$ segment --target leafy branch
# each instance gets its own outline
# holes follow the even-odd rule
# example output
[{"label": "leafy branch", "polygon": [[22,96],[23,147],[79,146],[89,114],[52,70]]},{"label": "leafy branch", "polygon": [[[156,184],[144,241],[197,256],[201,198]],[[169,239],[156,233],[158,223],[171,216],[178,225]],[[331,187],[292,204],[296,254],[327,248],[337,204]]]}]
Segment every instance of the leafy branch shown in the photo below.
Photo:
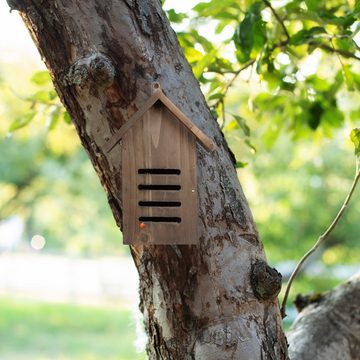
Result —
[{"label": "leafy branch", "polygon": [[332,222],[325,232],[320,236],[312,248],[302,257],[292,273],[288,282],[285,292],[280,311],[281,311],[282,318],[286,318],[286,307],[287,301],[293,281],[301,269],[301,268],[304,263],[319,247],[319,246],[323,244],[330,234],[335,228],[343,215],[350,201],[358,183],[360,178],[360,156],[359,158],[360,150],[360,129],[354,129],[351,134],[351,138],[355,145],[355,154],[357,155],[356,159],[355,174],[352,184],[343,204]]},{"label": "leafy branch", "polygon": [[60,118],[61,118],[68,124],[72,123],[70,117],[60,102],[58,97],[52,85],[50,76],[47,71],[39,71],[34,73],[31,79],[31,82],[42,88],[30,96],[23,97],[16,93],[11,87],[10,91],[19,99],[25,102],[29,102],[31,111],[21,115],[12,121],[8,129],[10,133],[22,128],[31,123],[34,119],[40,115],[47,118],[47,126],[50,131],[55,128]]},{"label": "leafy branch", "polygon": [[324,43],[318,42],[314,40],[309,42],[309,45],[319,48],[327,52],[337,54],[342,56],[346,58],[351,58],[356,60],[360,60],[360,57],[349,51],[341,49],[337,49]]},{"label": "leafy branch", "polygon": [[256,60],[255,58],[247,63],[242,67],[238,70],[233,73],[233,77],[231,79],[225,86],[223,90],[222,97],[217,100],[213,106],[215,108],[217,108],[223,101],[227,94],[229,90],[232,86],[242,71],[243,71],[254,64]]},{"label": "leafy branch", "polygon": [[290,36],[285,26],[283,21],[280,17],[279,15],[268,0],[262,0],[265,5],[270,9],[274,16],[277,20],[282,28],[285,35],[288,40],[290,40]]}]

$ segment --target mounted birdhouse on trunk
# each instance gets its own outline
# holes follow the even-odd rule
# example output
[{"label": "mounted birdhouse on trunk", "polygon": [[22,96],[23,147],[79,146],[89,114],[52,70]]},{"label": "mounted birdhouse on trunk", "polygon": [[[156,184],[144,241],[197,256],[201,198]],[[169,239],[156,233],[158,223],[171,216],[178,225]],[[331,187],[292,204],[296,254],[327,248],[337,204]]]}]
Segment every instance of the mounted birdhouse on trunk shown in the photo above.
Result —
[{"label": "mounted birdhouse on trunk", "polygon": [[153,95],[146,101],[142,108],[137,111],[110,140],[105,150],[109,153],[121,139],[122,167],[123,236],[124,244],[197,244],[198,240],[197,224],[198,216],[198,200],[196,174],[196,140],[207,150],[212,151],[217,147],[206,135],[165,96],[161,89],[157,89]]}]

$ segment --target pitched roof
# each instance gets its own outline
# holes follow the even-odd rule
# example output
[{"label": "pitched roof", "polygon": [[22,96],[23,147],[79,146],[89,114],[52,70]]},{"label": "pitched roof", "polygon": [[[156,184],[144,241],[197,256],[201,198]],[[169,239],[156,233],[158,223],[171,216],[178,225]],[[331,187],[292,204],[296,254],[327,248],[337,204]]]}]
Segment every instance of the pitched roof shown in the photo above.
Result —
[{"label": "pitched roof", "polygon": [[139,119],[158,101],[161,101],[166,108],[191,132],[194,134],[203,147],[209,151],[213,151],[216,147],[215,143],[196,126],[174,103],[165,95],[161,89],[157,89],[154,93],[144,104],[119,130],[108,142],[104,147],[107,153],[111,151],[116,144],[120,141],[123,136],[135,123]]}]

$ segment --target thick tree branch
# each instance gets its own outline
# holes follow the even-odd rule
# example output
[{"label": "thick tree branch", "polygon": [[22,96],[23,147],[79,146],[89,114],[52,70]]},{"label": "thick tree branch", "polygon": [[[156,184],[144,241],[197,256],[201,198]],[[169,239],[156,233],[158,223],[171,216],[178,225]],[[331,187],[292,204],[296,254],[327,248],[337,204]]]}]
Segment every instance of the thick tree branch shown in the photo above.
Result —
[{"label": "thick tree branch", "polygon": [[360,348],[360,276],[359,274],[330,292],[323,294],[314,302],[303,309],[300,313],[288,332],[287,336],[289,344],[289,355],[291,360],[359,360]]}]

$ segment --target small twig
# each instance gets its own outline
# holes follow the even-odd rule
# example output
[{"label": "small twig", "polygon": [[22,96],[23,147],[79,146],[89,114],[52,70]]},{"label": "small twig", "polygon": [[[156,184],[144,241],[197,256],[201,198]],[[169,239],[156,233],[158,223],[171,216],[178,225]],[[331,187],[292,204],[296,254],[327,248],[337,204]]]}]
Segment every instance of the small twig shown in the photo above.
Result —
[{"label": "small twig", "polygon": [[360,170],[359,161],[357,158],[356,165],[356,170],[353,182],[349,191],[341,208],[337,214],[333,221],[327,229],[318,239],[315,244],[301,259],[295,268],[291,275],[287,285],[281,307],[281,314],[282,318],[286,318],[286,305],[291,286],[296,276],[299,272],[303,264],[308,258],[312,254],[317,250],[322,243],[326,240],[328,236],[336,226],[344,213],[350,201],[358,182],[360,178]]},{"label": "small twig", "polygon": [[[341,57],[338,53],[335,52],[341,66],[341,67],[343,70],[344,72],[344,64]],[[333,43],[333,39],[331,37],[330,42],[331,46],[334,51],[336,51],[336,50]],[[345,74],[344,75],[345,77]]]},{"label": "small twig", "polygon": [[215,109],[220,104],[225,97],[230,88],[233,84],[242,71],[246,69],[253,64],[256,60],[255,58],[247,63],[241,68],[234,73],[234,75],[230,81],[228,82],[224,88],[223,95],[214,105]]},{"label": "small twig", "polygon": [[279,15],[268,0],[263,0],[264,4],[270,9],[274,16],[280,24],[282,28],[284,33],[288,40],[290,39],[290,36],[285,26],[283,21],[280,17]]},{"label": "small twig", "polygon": [[[360,60],[360,57],[349,51],[335,48],[326,44],[313,40],[308,43],[308,45],[314,46],[323,50],[329,53],[332,53],[340,55],[343,57],[347,58],[351,58],[356,60]],[[289,40],[285,40],[278,43],[273,44],[269,49],[270,52],[274,51],[275,49],[280,48],[282,49],[289,45]]]},{"label": "small twig", "polygon": [[360,57],[359,57],[352,53],[352,52],[340,49],[336,49],[328,45],[314,41],[312,41],[308,44],[320,48],[325,51],[338,54],[346,58],[352,58],[358,60],[360,60]]},{"label": "small twig", "polygon": [[220,128],[222,131],[225,125],[226,120],[225,107],[225,101],[223,97],[221,102],[222,108],[222,123]]},{"label": "small twig", "polygon": [[208,73],[213,73],[223,75],[232,74],[236,74],[239,72],[236,70],[223,70],[225,71],[220,70],[216,70],[209,69],[205,72]]}]

